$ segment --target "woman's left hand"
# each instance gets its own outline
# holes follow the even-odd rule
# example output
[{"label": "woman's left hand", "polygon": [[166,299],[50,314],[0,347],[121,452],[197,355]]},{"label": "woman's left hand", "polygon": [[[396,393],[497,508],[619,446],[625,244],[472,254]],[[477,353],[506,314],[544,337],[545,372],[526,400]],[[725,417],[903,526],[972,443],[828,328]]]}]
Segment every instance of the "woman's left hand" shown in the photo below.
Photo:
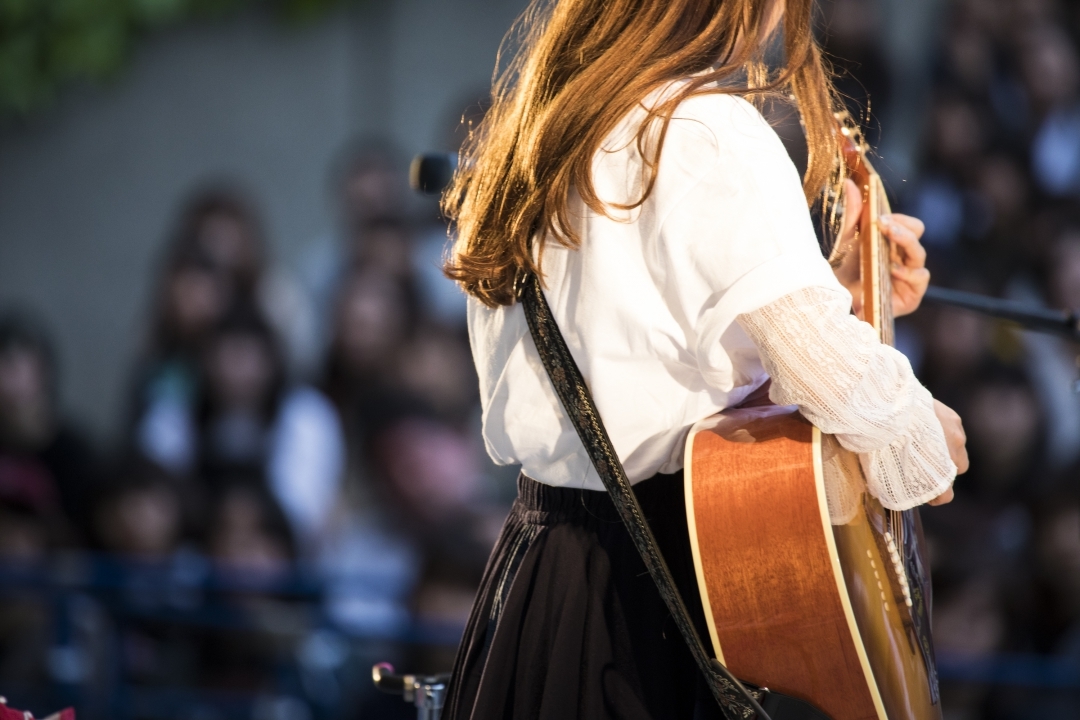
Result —
[{"label": "woman's left hand", "polygon": [[891,264],[893,316],[898,317],[912,313],[918,308],[927,290],[930,279],[930,272],[925,266],[927,254],[920,241],[925,229],[924,223],[917,218],[897,213],[879,217],[879,226],[892,247]]},{"label": "woman's left hand", "polygon": [[[929,284],[930,272],[925,266],[926,252],[920,242],[925,229],[924,224],[917,218],[897,213],[879,217],[878,225],[892,247],[891,266],[893,316],[898,317],[912,313],[918,308]],[[848,179],[845,184],[845,217],[839,242],[846,244],[853,244],[856,238],[857,220],[860,216],[862,208],[862,198],[857,185]],[[838,278],[852,294],[856,313],[861,312],[861,281],[859,277],[859,254],[857,246],[846,256],[842,265],[835,270]]]}]

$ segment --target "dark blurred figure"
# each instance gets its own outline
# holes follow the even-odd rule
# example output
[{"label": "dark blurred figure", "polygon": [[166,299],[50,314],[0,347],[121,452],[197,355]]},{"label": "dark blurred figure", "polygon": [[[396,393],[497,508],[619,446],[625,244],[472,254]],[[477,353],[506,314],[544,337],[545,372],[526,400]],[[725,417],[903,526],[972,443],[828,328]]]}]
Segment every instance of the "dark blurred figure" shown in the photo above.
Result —
[{"label": "dark blurred figure", "polygon": [[265,265],[263,232],[259,220],[248,202],[235,191],[214,189],[199,193],[191,199],[182,214],[173,245],[177,252],[190,252],[204,257],[234,284],[236,292],[249,297],[253,295]]},{"label": "dark blurred figure", "polygon": [[[96,461],[87,440],[60,413],[57,406],[57,370],[51,345],[40,326],[22,316],[9,313],[0,318],[0,565],[5,573],[48,560],[51,551],[79,546],[86,538],[91,519],[87,506],[97,483]],[[50,607],[32,593],[24,593],[9,587],[0,599],[0,684],[14,701],[41,702],[52,680],[47,660],[54,639]]]},{"label": "dark blurred figure", "polygon": [[389,397],[401,392],[398,369],[403,347],[412,336],[417,326],[417,306],[409,285],[374,268],[353,271],[345,280],[335,313],[334,336],[330,349],[324,383],[351,431],[362,432],[390,401]]},{"label": "dark blurred figure", "polygon": [[[254,589],[289,580],[296,554],[289,523],[260,473],[235,471],[220,479],[210,492],[203,548],[221,577],[242,587],[249,582]],[[295,628],[306,626],[308,609],[264,591],[230,593],[226,603],[252,617],[273,613],[274,621],[259,629],[236,626],[217,632],[202,631],[198,637],[198,682],[204,687],[234,692],[259,692],[284,667],[288,667]]]},{"label": "dark blurred figure", "polygon": [[1045,670],[1045,686],[1035,689],[1019,684],[993,688],[982,709],[982,717],[997,719],[1038,717],[1055,718],[1080,717],[1080,695],[1074,687],[1057,685],[1053,678],[1074,677],[1076,664],[1080,663],[1080,502],[1075,486],[1065,492],[1048,495],[1035,505],[1032,521],[1032,543],[1026,558],[1028,566],[1009,577],[1011,587],[1001,594],[1007,598],[1020,595],[1023,602],[1011,616],[1013,644],[1004,649],[1013,652],[1037,653],[1049,665],[1056,665],[1056,671]]},{"label": "dark blurred figure", "polygon": [[1044,455],[1045,420],[1030,380],[1021,366],[1006,366],[990,361],[973,379],[958,411],[963,413],[973,467],[963,479],[967,497],[975,497],[999,505],[1009,499],[1028,499],[1041,483],[1036,479],[1045,476]]},{"label": "dark blurred figure", "polygon": [[103,549],[132,560],[163,561],[177,551],[185,541],[191,542],[197,533],[194,521],[202,507],[197,489],[185,484],[151,461],[136,456],[126,460],[113,478],[105,482],[94,504],[93,514],[96,539]]},{"label": "dark blurred figure", "polygon": [[410,286],[398,278],[373,270],[355,270],[345,279],[335,312],[334,332],[323,380],[323,388],[334,404],[343,427],[346,446],[345,494],[347,510],[355,522],[367,527],[369,531],[404,539],[404,534],[386,514],[388,500],[384,488],[377,483],[370,453],[371,436],[405,408],[415,406],[420,402],[406,393],[400,380],[400,366],[403,350],[417,328],[417,305]]},{"label": "dark blurred figure", "polygon": [[223,317],[234,300],[233,288],[229,280],[201,253],[191,249],[174,253],[167,264],[158,301],[157,316],[153,322],[151,347],[140,371],[136,389],[135,443],[140,452],[176,474],[192,473],[196,439],[191,417],[199,392],[199,363],[206,338]]},{"label": "dark blurred figure", "polygon": [[994,260],[977,251],[973,259],[965,254],[978,245],[994,223],[988,203],[977,190],[987,147],[986,114],[977,103],[950,89],[938,89],[929,110],[921,161],[921,176],[906,199],[913,213],[925,222],[926,230],[923,240],[929,255],[929,265],[936,274],[959,275],[983,272],[985,264]]},{"label": "dark blurred figure", "polygon": [[304,553],[314,552],[332,516],[339,492],[344,460],[343,430],[332,405],[322,393],[308,386],[290,384],[286,379],[282,355],[272,330],[252,309],[238,309],[226,317],[208,337],[202,359],[203,384],[194,421],[198,429],[198,465],[202,477],[214,489],[234,473],[254,473],[266,478],[266,486],[280,504]]},{"label": "dark blurred figure", "polygon": [[355,142],[345,148],[330,174],[330,194],[338,215],[338,227],[332,234],[315,239],[304,248],[299,259],[299,275],[303,289],[319,323],[315,343],[321,358],[332,342],[334,331],[334,307],[354,268],[360,265],[370,266],[390,275],[402,277],[411,274],[412,231],[408,205],[407,160],[386,139],[366,138]]},{"label": "dark blurred figure", "polygon": [[376,502],[379,492],[370,481],[372,459],[368,455],[373,435],[402,412],[421,412],[437,418],[455,428],[464,429],[471,420],[478,403],[475,374],[465,339],[458,332],[424,320],[411,284],[371,266],[362,266],[347,279],[337,308],[335,333],[323,384],[338,409],[348,437],[351,490],[359,502]]},{"label": "dark blurred figure", "polygon": [[1031,167],[1043,192],[1054,197],[1080,197],[1080,60],[1075,43],[1060,26],[1039,22],[1023,32],[1019,38],[1021,69],[1030,104],[1037,126],[1031,149]]},{"label": "dark blurred figure", "polygon": [[256,474],[266,479],[267,490],[278,500],[305,555],[314,552],[333,514],[341,479],[344,449],[341,425],[331,404],[319,390],[288,380],[284,355],[274,331],[253,305],[236,304],[204,332],[189,370],[195,382],[184,388],[186,395],[176,400],[162,396],[148,407],[141,422],[139,440],[146,455],[172,470],[185,473],[212,493],[234,473]]},{"label": "dark blurred figure", "polygon": [[407,162],[390,141],[379,138],[366,138],[354,142],[342,153],[341,158],[334,168],[335,184],[340,195],[342,218],[348,233],[362,243],[362,235],[367,228],[380,221],[399,220],[405,216],[407,186],[404,173]]},{"label": "dark blurred figure", "polygon": [[257,473],[236,473],[220,482],[211,499],[209,517],[205,539],[206,552],[223,570],[268,576],[279,575],[289,570],[296,553],[289,524],[276,499],[267,491],[265,480]]},{"label": "dark blurred figure", "polygon": [[269,266],[261,223],[250,202],[234,189],[211,189],[195,194],[183,210],[169,246],[151,326],[149,345],[139,371],[135,394],[135,440],[140,451],[173,472],[183,474],[195,470],[190,464],[195,442],[193,427],[183,425],[200,393],[198,368],[207,335],[234,306],[254,307],[284,340],[283,371],[299,376],[312,369],[315,355],[313,318],[302,294],[283,272]]},{"label": "dark blurred figure", "polygon": [[836,74],[835,86],[851,115],[863,129],[864,136],[871,147],[876,149],[880,143],[880,118],[885,117],[893,86],[891,70],[883,54],[882,11],[880,0],[831,0],[823,4],[824,16],[824,51],[828,54]]},{"label": "dark blurred figure", "polygon": [[451,329],[432,324],[422,327],[402,349],[400,363],[398,368],[401,385],[411,395],[421,399],[433,413],[451,426],[464,428],[478,409],[477,385],[478,381],[469,348],[460,335]]},{"label": "dark blurred figure", "polygon": [[291,374],[301,377],[313,371],[317,356],[313,349],[315,326],[313,311],[298,284],[279,266],[271,262],[263,223],[252,200],[238,189],[226,185],[206,189],[192,196],[182,213],[178,229],[173,239],[173,252],[205,258],[227,281],[231,287],[232,301],[254,305],[269,322],[283,342],[287,367]]},{"label": "dark blurred figure", "polygon": [[1075,487],[1072,492],[1050,497],[1041,507],[1036,521],[1035,554],[1035,566],[1039,581],[1038,592],[1039,607],[1034,616],[1037,624],[1034,634],[1037,649],[1043,652],[1063,654],[1080,661],[1080,497]]},{"label": "dark blurred figure", "polygon": [[56,544],[76,542],[88,528],[87,502],[97,481],[97,463],[90,444],[83,434],[60,414],[57,406],[56,365],[51,345],[40,327],[22,316],[10,314],[0,318],[0,515],[0,554],[31,559]]},{"label": "dark blurred figure", "polygon": [[[371,448],[375,469],[386,490],[390,502],[388,510],[396,520],[395,524],[417,543],[422,558],[419,579],[412,596],[412,609],[419,622],[451,628],[462,627],[466,620],[486,562],[506,513],[506,508],[491,502],[478,461],[479,450],[470,436],[429,415],[407,412],[387,424],[372,437]],[[414,661],[424,668],[450,667],[454,654],[446,648],[426,648]]]},{"label": "dark blurred figure", "polygon": [[270,428],[281,403],[286,384],[285,370],[279,347],[271,329],[252,308],[237,307],[216,326],[207,338],[202,354],[200,366],[203,380],[196,415],[200,443],[199,460],[201,475],[212,483],[219,477],[236,468],[248,470],[262,467],[268,449]]}]

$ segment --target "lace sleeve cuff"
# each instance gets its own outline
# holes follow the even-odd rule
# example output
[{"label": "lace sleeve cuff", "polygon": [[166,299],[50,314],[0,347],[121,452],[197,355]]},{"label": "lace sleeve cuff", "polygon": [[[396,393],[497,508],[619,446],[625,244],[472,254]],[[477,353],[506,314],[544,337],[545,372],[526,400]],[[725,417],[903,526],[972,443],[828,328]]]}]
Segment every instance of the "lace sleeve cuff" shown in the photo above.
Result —
[{"label": "lace sleeve cuff", "polygon": [[949,456],[944,433],[935,415],[930,394],[916,379],[906,358],[892,347],[881,344],[872,328],[850,315],[850,296],[845,292],[825,287],[809,287],[792,293],[738,318],[740,325],[754,341],[773,380],[770,398],[780,405],[797,405],[806,417],[825,433],[833,434],[843,448],[859,453],[869,491],[890,509],[908,509],[946,492],[957,471]]}]

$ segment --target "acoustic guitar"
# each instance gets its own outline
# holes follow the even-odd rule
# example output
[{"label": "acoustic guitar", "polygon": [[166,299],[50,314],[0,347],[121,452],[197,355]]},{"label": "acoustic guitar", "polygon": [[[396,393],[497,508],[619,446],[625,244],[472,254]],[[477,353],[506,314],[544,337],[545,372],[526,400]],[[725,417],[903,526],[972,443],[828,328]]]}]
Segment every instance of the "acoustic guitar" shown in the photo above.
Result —
[{"label": "acoustic guitar", "polygon": [[[699,589],[715,654],[740,679],[806,700],[835,720],[940,720],[941,713],[929,619],[931,595],[927,561],[918,511],[890,512],[866,492],[858,459],[808,422],[796,410],[767,404],[728,410],[698,423],[687,436],[685,455],[686,508]],[[849,173],[862,190],[864,203],[857,239],[863,292],[861,318],[872,325],[885,343],[893,343],[890,249],[875,220],[889,209],[881,179],[866,158],[866,149],[858,135],[842,122]]]}]

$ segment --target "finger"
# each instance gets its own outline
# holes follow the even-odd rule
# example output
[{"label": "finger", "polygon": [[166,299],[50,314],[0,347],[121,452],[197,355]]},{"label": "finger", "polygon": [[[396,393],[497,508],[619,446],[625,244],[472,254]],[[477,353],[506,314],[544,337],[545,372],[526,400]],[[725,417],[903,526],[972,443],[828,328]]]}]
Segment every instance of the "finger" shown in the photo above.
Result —
[{"label": "finger", "polygon": [[954,497],[954,491],[951,486],[946,492],[931,500],[927,504],[931,506],[937,506],[946,504],[952,501]]},{"label": "finger", "polygon": [[900,265],[894,265],[891,269],[891,276],[894,284],[905,284],[910,286],[914,289],[921,290],[927,287],[931,278],[930,271],[924,267],[911,267]]},{"label": "finger", "polygon": [[900,254],[905,265],[912,267],[921,267],[925,265],[927,255],[925,249],[919,241],[919,237],[911,228],[883,219],[878,221],[882,231],[888,240],[897,248],[902,251]]},{"label": "finger", "polygon": [[921,239],[925,231],[925,224],[919,218],[899,213],[891,213],[882,216],[882,219],[903,227],[915,234],[917,239]]}]

